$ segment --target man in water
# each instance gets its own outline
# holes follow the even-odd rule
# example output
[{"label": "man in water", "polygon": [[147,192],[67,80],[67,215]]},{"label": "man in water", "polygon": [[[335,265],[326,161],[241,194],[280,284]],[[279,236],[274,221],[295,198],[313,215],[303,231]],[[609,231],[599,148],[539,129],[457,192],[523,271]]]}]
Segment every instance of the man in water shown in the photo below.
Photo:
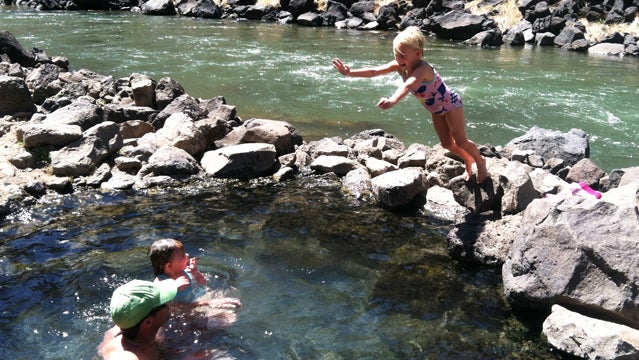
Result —
[{"label": "man in water", "polygon": [[121,360],[135,360],[160,359],[161,355],[159,348],[158,330],[168,320],[170,315],[166,303],[174,299],[177,293],[178,285],[173,279],[155,283],[141,280],[133,280],[128,283],[117,288],[112,295],[110,306],[110,312],[115,326],[106,332],[103,340],[97,349],[99,355],[106,360],[116,359]]}]

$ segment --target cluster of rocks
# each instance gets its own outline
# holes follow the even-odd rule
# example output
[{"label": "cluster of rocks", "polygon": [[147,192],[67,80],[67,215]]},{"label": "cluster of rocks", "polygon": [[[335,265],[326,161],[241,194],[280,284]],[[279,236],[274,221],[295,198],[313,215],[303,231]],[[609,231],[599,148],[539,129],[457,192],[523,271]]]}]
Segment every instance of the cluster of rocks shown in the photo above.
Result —
[{"label": "cluster of rocks", "polygon": [[[481,146],[490,177],[480,185],[464,178],[465,166],[440,146],[406,145],[383,130],[369,130],[347,139],[334,137],[307,142],[289,122],[260,119],[240,120],[234,106],[225,103],[224,98],[198,99],[188,95],[176,80],[165,78],[156,81],[140,73],[118,79],[86,70],[68,71],[68,59],[26,51],[10,33],[4,31],[0,38],[0,217],[15,212],[49,192],[68,194],[98,187],[107,191],[181,185],[188,181],[216,178],[246,179],[260,177],[281,181],[298,176],[330,174],[340,177],[344,192],[363,200],[373,199],[386,208],[420,207],[426,215],[452,222],[447,239],[450,255],[461,262],[501,268],[506,296],[517,306],[553,310],[544,323],[544,334],[556,348],[583,358],[639,358],[639,168],[619,169],[606,173],[589,159],[588,135],[576,128],[566,133],[537,128],[501,147]],[[602,193],[600,199],[583,190],[587,186]]]},{"label": "cluster of rocks", "polygon": [[[584,18],[591,22],[603,22],[607,24],[632,23],[638,15],[638,1],[618,0],[519,0],[517,4],[522,20],[508,29],[500,29],[492,17],[500,14],[494,11],[486,15],[473,14],[465,8],[465,3],[461,0],[410,1],[402,0],[384,5],[374,0],[329,0],[325,9],[319,9],[316,0],[282,0],[276,5],[250,0],[229,0],[222,6],[212,0],[114,0],[110,1],[94,0],[14,0],[16,4],[44,10],[108,9],[137,11],[147,15],[171,16],[175,15],[215,19],[226,18],[293,23],[306,26],[334,26],[340,28],[367,30],[397,30],[412,25],[418,26],[426,33],[447,39],[462,40],[471,45],[494,47],[506,44],[517,46],[528,44],[557,46],[567,50],[584,51],[595,54],[639,56],[638,37],[632,34],[611,33],[597,43],[592,43],[585,38],[586,28],[578,19]],[[485,5],[494,6],[509,0],[487,0]],[[7,4],[13,1],[4,0]]]}]

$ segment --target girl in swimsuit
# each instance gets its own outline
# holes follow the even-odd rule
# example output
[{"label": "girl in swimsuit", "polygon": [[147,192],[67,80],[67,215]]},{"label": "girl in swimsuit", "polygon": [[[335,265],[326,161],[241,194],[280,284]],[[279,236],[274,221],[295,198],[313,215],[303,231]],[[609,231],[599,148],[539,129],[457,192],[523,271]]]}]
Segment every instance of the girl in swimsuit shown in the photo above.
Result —
[{"label": "girl in swimsuit", "polygon": [[409,93],[413,94],[431,114],[434,127],[442,146],[456,155],[463,159],[466,169],[466,179],[470,180],[473,174],[473,162],[477,168],[476,181],[481,184],[487,177],[486,161],[481,155],[476,145],[467,138],[465,130],[465,118],[461,98],[445,84],[435,69],[427,62],[422,59],[425,37],[419,28],[415,26],[410,26],[398,34],[393,42],[394,59],[386,64],[375,67],[358,69],[352,69],[337,58],[333,60],[333,65],[341,75],[359,77],[374,77],[398,71],[404,81],[390,98],[382,98],[376,105],[383,110],[390,109]]}]

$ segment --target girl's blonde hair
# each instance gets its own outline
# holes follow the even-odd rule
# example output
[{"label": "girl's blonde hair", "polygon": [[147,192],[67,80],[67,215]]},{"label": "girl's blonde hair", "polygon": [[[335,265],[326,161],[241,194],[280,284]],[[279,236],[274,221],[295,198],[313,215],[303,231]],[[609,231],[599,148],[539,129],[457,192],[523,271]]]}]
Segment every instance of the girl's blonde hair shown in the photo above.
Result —
[{"label": "girl's blonde hair", "polygon": [[398,34],[394,39],[393,44],[393,50],[398,51],[399,46],[404,45],[408,46],[415,49],[423,51],[424,46],[425,42],[425,37],[419,27],[415,26],[409,26]]}]

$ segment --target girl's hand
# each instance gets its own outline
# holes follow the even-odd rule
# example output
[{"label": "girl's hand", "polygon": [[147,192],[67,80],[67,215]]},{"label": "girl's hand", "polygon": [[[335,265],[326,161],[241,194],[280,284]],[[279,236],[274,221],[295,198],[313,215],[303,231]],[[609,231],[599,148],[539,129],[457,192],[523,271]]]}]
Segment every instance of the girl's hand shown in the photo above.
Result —
[{"label": "girl's hand", "polygon": [[333,65],[339,73],[345,76],[348,76],[350,72],[350,67],[344,64],[340,59],[336,58],[332,61]]},{"label": "girl's hand", "polygon": [[389,99],[387,98],[383,98],[378,102],[377,107],[378,107],[383,110],[385,110],[389,109],[395,105],[396,104]]}]

